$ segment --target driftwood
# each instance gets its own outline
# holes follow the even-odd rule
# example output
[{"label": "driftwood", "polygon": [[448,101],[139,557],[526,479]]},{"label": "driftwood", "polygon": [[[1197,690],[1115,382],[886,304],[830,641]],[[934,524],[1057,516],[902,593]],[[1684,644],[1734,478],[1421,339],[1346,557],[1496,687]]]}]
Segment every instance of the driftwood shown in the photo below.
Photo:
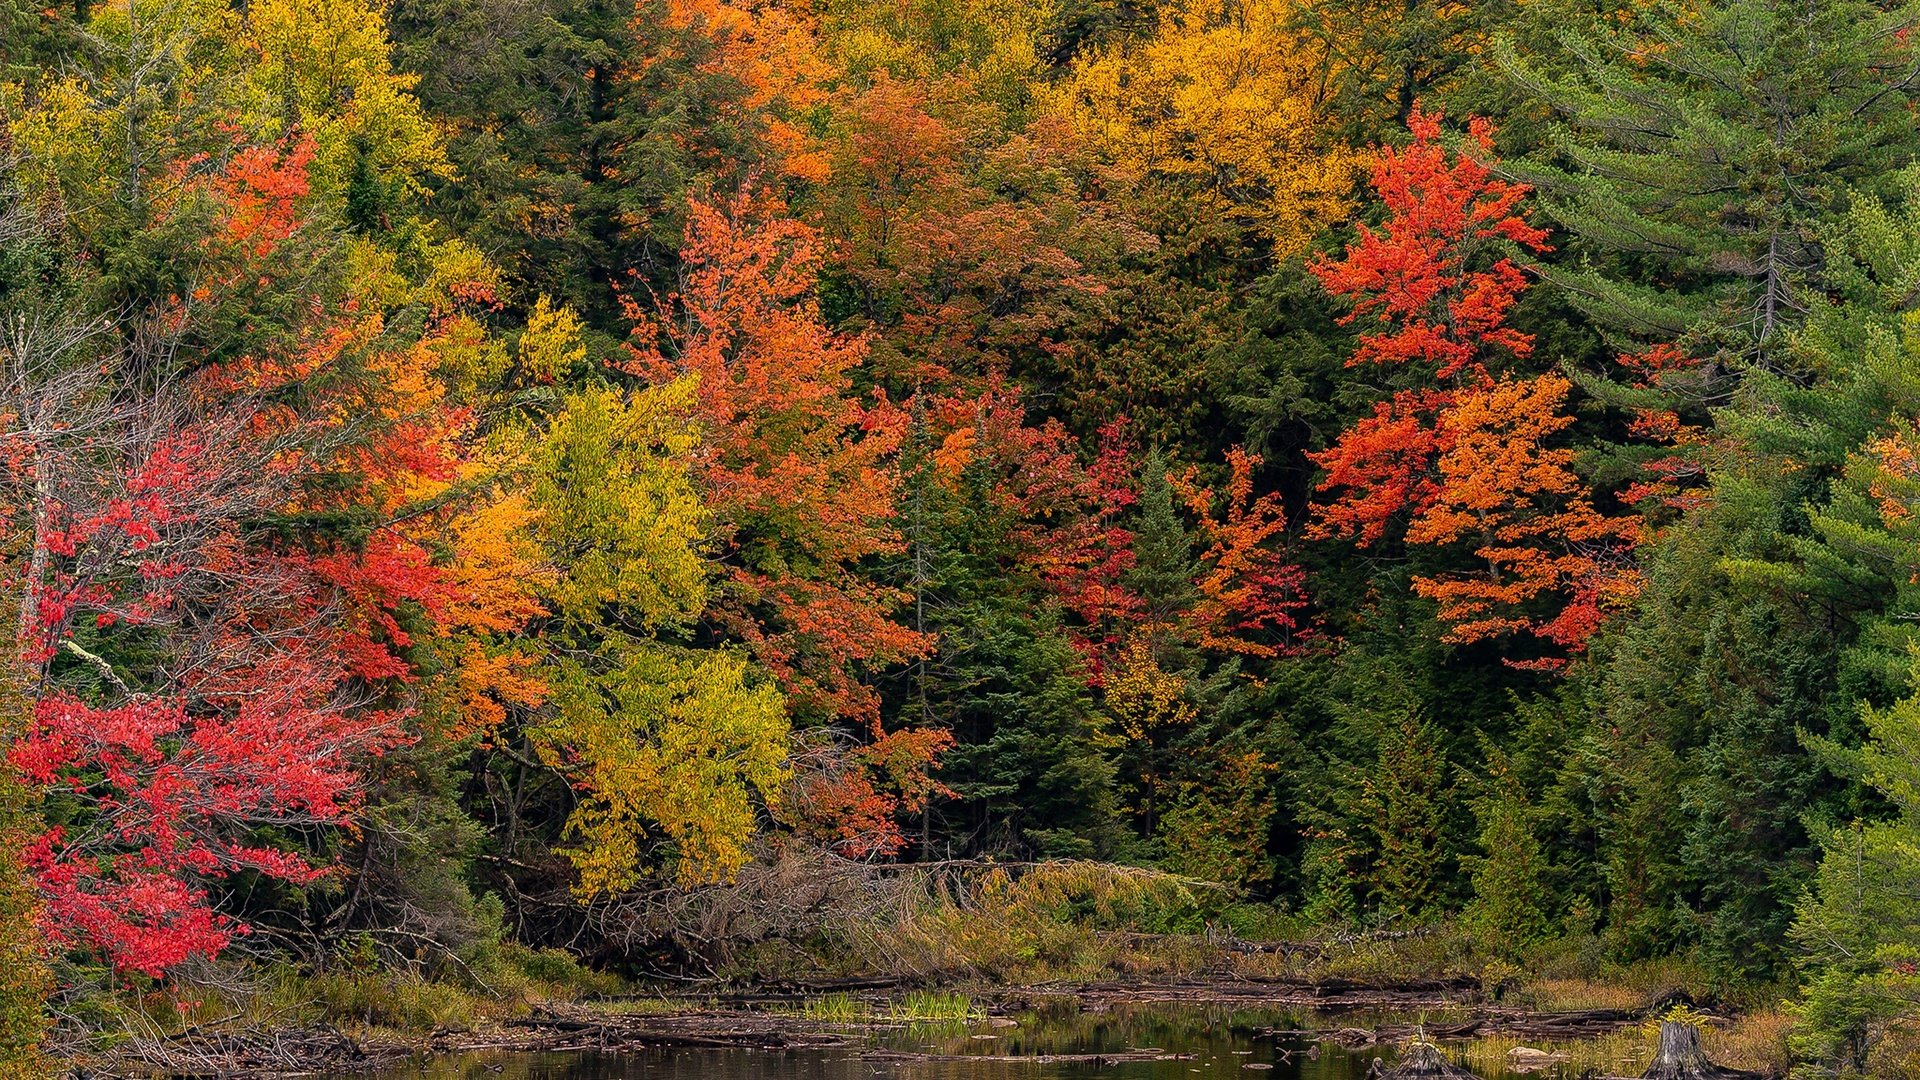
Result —
[{"label": "driftwood", "polygon": [[1648,1069],[1642,1075],[1645,1080],[1754,1080],[1759,1074],[1720,1066],[1710,1060],[1701,1045],[1699,1030],[1692,1025],[1670,1021],[1661,1023],[1657,1052]]},{"label": "driftwood", "polygon": [[409,1047],[361,1042],[330,1026],[270,1030],[193,1030],[170,1037],[131,1039],[117,1048],[112,1059],[96,1063],[85,1075],[117,1077],[164,1075],[195,1076],[254,1076],[304,1074],[316,1071],[366,1071],[396,1067],[406,1061],[412,1052]]},{"label": "driftwood", "polygon": [[1476,1074],[1465,1068],[1454,1064],[1431,1042],[1419,1041],[1412,1043],[1398,1061],[1389,1068],[1379,1057],[1374,1060],[1367,1073],[1368,1080],[1426,1080],[1433,1077],[1443,1080],[1479,1080]]}]

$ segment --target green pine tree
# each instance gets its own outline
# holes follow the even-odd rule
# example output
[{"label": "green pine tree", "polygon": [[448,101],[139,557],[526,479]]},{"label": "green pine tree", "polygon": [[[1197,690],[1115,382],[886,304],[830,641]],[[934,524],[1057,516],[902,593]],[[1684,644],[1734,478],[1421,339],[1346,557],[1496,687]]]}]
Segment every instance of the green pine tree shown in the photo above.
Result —
[{"label": "green pine tree", "polygon": [[1525,89],[1564,118],[1534,170],[1547,209],[1576,235],[1578,260],[1560,264],[1552,275],[1618,343],[1686,341],[1698,355],[1716,351],[1723,360],[1772,360],[1803,317],[1823,273],[1821,232],[1850,184],[1865,183],[1911,160],[1917,141],[1908,106],[1920,76],[1908,30],[1920,22],[1920,9],[1908,3],[1884,7],[1860,0],[1715,0],[1701,5],[1661,3],[1621,22],[1609,15],[1578,19],[1558,4],[1535,14],[1573,24],[1558,34],[1559,56],[1523,58],[1509,42],[1500,51],[1501,64]]},{"label": "green pine tree", "polygon": [[1872,1051],[1896,1020],[1920,1015],[1920,912],[1913,900],[1920,892],[1920,694],[1883,709],[1866,711],[1864,719],[1871,738],[1857,751],[1824,740],[1815,744],[1826,759],[1865,782],[1891,806],[1891,815],[1834,829],[1826,837],[1818,872],[1800,905],[1792,936],[1803,950],[1809,977],[1800,1003],[1801,1029],[1795,1034],[1796,1049],[1829,1075],[1870,1075]]}]

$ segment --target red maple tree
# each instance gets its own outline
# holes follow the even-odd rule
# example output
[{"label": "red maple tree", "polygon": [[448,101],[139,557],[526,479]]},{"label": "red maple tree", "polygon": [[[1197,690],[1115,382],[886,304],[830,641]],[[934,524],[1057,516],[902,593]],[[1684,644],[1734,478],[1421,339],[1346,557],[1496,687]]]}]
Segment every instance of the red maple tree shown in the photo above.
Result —
[{"label": "red maple tree", "polygon": [[[1526,221],[1520,209],[1529,188],[1496,177],[1491,125],[1477,117],[1468,123],[1467,152],[1451,153],[1441,143],[1441,117],[1416,107],[1410,119],[1411,145],[1381,152],[1371,182],[1389,214],[1382,229],[1362,228],[1341,259],[1323,257],[1311,267],[1326,289],[1353,304],[1344,321],[1369,325],[1348,363],[1387,365],[1411,385],[1397,391],[1313,459],[1326,471],[1317,488],[1336,497],[1316,507],[1313,535],[1352,538],[1362,547],[1381,542],[1397,524],[1407,544],[1441,548],[1468,542],[1479,568],[1414,581],[1416,592],[1436,601],[1450,641],[1463,643],[1522,633],[1577,653],[1605,616],[1638,592],[1639,577],[1625,556],[1638,538],[1634,521],[1602,515],[1572,467],[1573,453],[1549,442],[1573,422],[1564,410],[1571,384],[1556,372],[1528,376],[1521,368],[1533,353],[1533,338],[1505,322],[1528,281],[1512,250],[1547,251],[1546,233]],[[1528,667],[1557,667],[1564,656],[1513,662]]]},{"label": "red maple tree", "polygon": [[[217,909],[213,884],[241,873],[306,884],[331,870],[295,838],[350,824],[364,791],[363,762],[406,739],[407,710],[388,689],[412,680],[403,610],[436,611],[447,587],[428,554],[385,521],[382,485],[448,470],[442,435],[366,409],[366,395],[390,389],[349,375],[381,331],[378,313],[313,301],[275,344],[149,388],[127,356],[154,327],[181,342],[251,284],[285,271],[281,250],[306,228],[308,143],[239,149],[221,171],[185,179],[164,214],[204,199],[214,226],[202,238],[201,284],[187,296],[159,298],[149,322],[123,333],[87,332],[0,349],[13,364],[0,443],[0,496],[25,554],[8,568],[21,602],[17,625],[21,684],[34,699],[28,724],[6,750],[9,766],[46,793],[49,827],[26,851],[50,942],[103,955],[118,969],[158,976],[193,956],[216,954],[247,927]],[[428,403],[430,426],[460,427],[459,411]],[[349,533],[326,522],[357,519],[374,523]]]}]

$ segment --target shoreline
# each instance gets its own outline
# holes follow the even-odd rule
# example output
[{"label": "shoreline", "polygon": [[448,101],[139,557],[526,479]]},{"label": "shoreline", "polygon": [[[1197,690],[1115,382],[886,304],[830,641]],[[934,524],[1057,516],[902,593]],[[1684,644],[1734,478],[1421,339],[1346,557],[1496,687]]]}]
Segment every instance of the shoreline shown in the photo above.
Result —
[{"label": "shoreline", "polygon": [[[615,1053],[662,1048],[738,1049],[771,1052],[858,1050],[879,1060],[916,1060],[917,1054],[878,1047],[876,1036],[918,1021],[887,1016],[884,1009],[891,996],[877,987],[851,995],[862,1011],[850,1017],[808,1016],[807,1005],[821,994],[768,987],[710,995],[703,1002],[635,994],[584,1001],[531,1003],[526,1014],[465,1028],[406,1033],[383,1029],[356,1033],[331,1025],[278,1028],[201,1024],[170,1036],[129,1042],[107,1060],[87,1066],[75,1061],[73,1075],[100,1078],[213,1075],[262,1079],[322,1073],[372,1073],[428,1058],[471,1053]],[[980,1008],[957,1021],[1012,1027],[1012,1015],[1067,1001],[1082,1012],[1182,1004],[1305,1010],[1318,1014],[1380,1013],[1395,1016],[1437,1010],[1443,1014],[1418,1024],[1375,1017],[1369,1022],[1266,1029],[1262,1034],[1332,1043],[1353,1050],[1402,1044],[1416,1033],[1451,1044],[1486,1038],[1581,1039],[1599,1037],[1647,1020],[1664,1004],[1657,1000],[1640,1009],[1541,1010],[1487,1002],[1472,980],[1417,980],[1372,986],[1339,979],[1320,982],[1225,978],[1141,983],[1052,984],[951,988],[969,993]],[[1045,1055],[1049,1061],[1119,1061],[1125,1057],[1111,1054]]]}]

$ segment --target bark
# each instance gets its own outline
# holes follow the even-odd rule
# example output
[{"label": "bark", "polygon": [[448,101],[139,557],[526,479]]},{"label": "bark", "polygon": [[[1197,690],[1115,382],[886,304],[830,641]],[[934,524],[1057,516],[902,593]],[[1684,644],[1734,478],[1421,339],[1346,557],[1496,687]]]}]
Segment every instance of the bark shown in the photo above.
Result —
[{"label": "bark", "polygon": [[1745,1080],[1760,1075],[1719,1066],[1708,1058],[1701,1044],[1699,1030],[1690,1024],[1668,1021],[1661,1024],[1658,1049],[1652,1063],[1643,1075],[1644,1080]]}]

